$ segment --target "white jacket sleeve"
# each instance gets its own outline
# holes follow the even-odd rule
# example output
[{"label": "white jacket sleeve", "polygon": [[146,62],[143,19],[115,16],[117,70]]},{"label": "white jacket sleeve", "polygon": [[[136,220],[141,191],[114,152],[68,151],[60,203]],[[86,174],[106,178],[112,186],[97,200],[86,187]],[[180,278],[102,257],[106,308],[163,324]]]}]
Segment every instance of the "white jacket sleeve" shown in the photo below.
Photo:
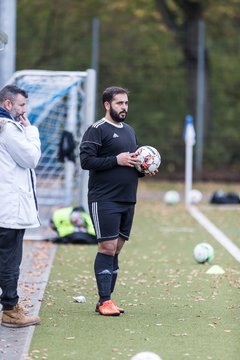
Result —
[{"label": "white jacket sleeve", "polygon": [[41,147],[38,128],[36,126],[30,125],[22,129],[11,123],[8,123],[4,130],[3,134],[5,142],[5,146],[8,152],[15,162],[20,166],[24,168],[35,168],[39,161],[41,154]]}]

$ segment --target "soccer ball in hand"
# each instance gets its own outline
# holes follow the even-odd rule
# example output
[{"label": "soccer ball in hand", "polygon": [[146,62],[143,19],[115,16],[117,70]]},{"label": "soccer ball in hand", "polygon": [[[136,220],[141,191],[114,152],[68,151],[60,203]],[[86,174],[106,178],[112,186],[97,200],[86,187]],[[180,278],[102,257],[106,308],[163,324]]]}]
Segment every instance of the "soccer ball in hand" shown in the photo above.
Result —
[{"label": "soccer ball in hand", "polygon": [[138,148],[136,153],[137,153],[138,160],[140,161],[140,164],[135,165],[136,169],[140,172],[146,174],[152,173],[153,172],[157,170],[161,163],[161,157],[159,153],[154,147],[150,146],[143,146],[139,148]]},{"label": "soccer ball in hand", "polygon": [[199,263],[204,263],[212,261],[214,257],[214,250],[212,246],[210,244],[206,243],[199,243],[199,244],[195,246],[193,253],[194,259]]}]

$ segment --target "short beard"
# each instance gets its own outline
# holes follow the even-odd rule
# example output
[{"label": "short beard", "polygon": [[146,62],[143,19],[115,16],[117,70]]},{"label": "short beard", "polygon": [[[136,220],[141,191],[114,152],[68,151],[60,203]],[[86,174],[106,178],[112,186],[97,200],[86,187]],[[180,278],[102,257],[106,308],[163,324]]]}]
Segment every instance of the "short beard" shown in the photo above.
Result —
[{"label": "short beard", "polygon": [[19,119],[20,114],[16,114],[16,112],[10,112],[11,115],[14,120],[18,122],[20,121],[20,117]]},{"label": "short beard", "polygon": [[14,120],[18,122],[20,122],[20,120],[19,115],[15,115],[17,116],[13,116]]},{"label": "short beard", "polygon": [[[125,121],[125,120],[127,116],[127,112],[125,111],[121,111],[123,112],[117,113],[114,109],[113,111],[112,106],[110,106],[110,115],[113,120],[117,122],[121,122]],[[125,117],[123,118],[119,115],[124,113],[125,115]]]}]

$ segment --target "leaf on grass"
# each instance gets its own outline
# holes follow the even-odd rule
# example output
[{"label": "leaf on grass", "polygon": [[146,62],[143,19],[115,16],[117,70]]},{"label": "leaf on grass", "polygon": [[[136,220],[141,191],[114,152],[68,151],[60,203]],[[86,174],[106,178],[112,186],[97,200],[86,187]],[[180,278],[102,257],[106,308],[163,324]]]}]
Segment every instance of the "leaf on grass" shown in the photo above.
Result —
[{"label": "leaf on grass", "polygon": [[208,326],[215,328],[216,328],[216,325],[214,324],[208,324]]}]

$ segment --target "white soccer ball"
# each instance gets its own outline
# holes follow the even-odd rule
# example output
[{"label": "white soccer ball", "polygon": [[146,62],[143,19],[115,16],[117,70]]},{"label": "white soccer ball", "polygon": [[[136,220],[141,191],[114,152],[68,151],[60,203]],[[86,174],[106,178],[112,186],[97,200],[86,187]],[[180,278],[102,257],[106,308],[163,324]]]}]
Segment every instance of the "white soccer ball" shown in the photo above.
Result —
[{"label": "white soccer ball", "polygon": [[130,359],[132,360],[161,360],[160,356],[152,352],[143,352],[139,353],[135,355]]},{"label": "white soccer ball", "polygon": [[158,169],[161,163],[161,157],[159,153],[154,147],[150,146],[143,146],[139,148],[138,148],[136,153],[137,153],[138,160],[140,160],[140,164],[135,165],[136,169],[140,172],[146,174],[152,173]]},{"label": "white soccer ball", "polygon": [[214,250],[212,246],[210,244],[206,243],[203,242],[196,245],[193,252],[194,259],[199,263],[204,263],[212,261],[214,257]]},{"label": "white soccer ball", "polygon": [[202,193],[198,190],[197,189],[193,189],[189,191],[188,197],[189,203],[193,204],[197,204],[201,201],[203,197]]},{"label": "white soccer ball", "polygon": [[180,196],[178,192],[174,190],[169,190],[171,191],[167,191],[164,196],[164,202],[169,205],[174,205],[180,202]]}]

